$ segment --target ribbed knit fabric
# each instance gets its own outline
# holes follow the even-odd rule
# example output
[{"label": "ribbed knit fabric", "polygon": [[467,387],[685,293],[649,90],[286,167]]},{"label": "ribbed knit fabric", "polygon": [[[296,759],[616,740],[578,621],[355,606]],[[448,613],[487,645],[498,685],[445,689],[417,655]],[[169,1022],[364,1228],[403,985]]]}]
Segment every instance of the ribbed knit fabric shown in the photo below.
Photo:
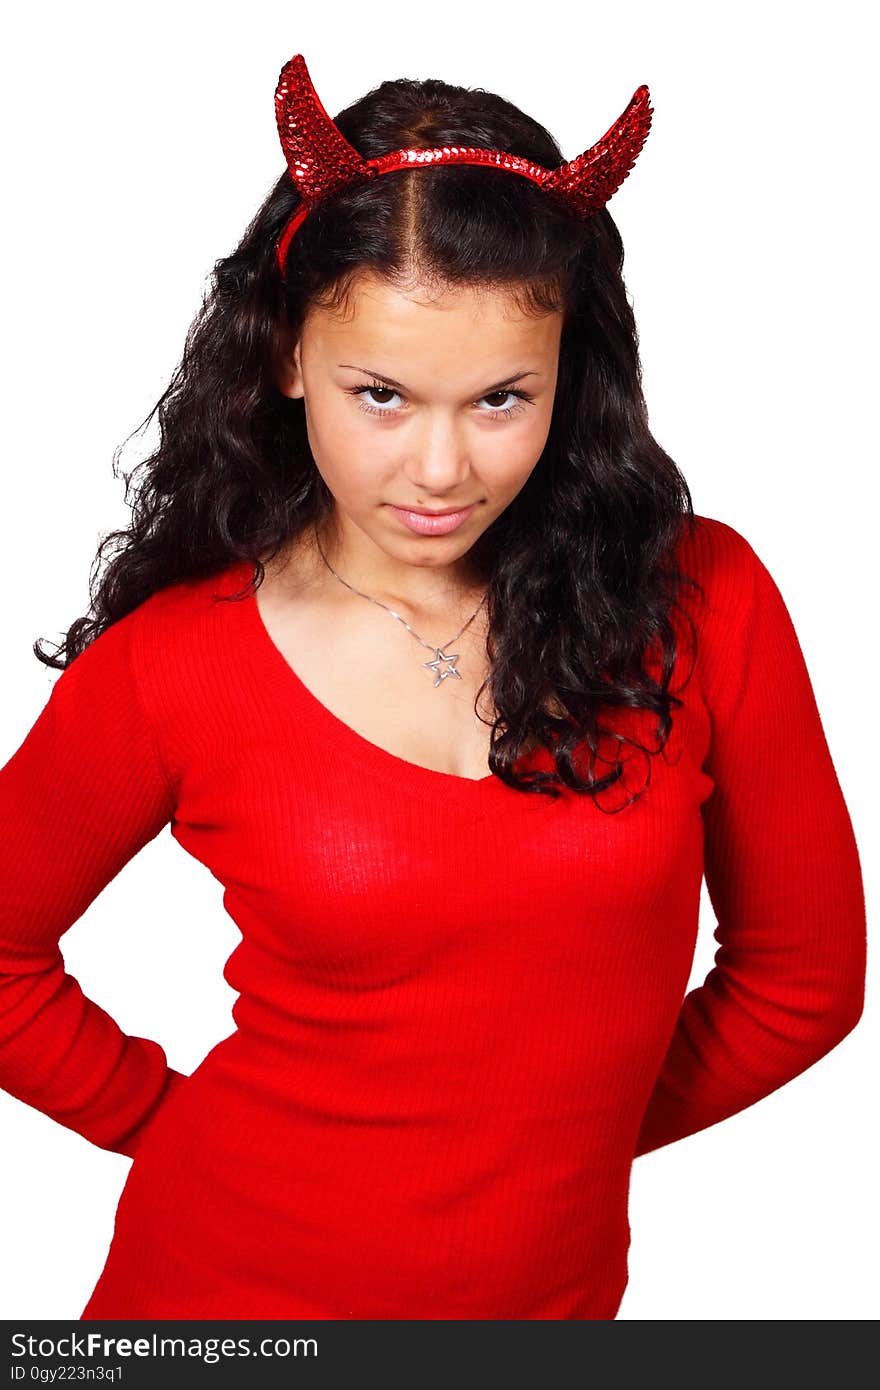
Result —
[{"label": "ribbed knit fabric", "polygon": [[[795,630],[776,584],[747,541],[726,523],[700,517],[697,536],[681,541],[680,563],[704,585],[708,603],[682,596],[697,620],[700,647],[691,680],[684,625],[673,732],[642,797],[622,810],[567,791],[559,801],[422,768],[374,745],[340,720],[301,682],[270,638],[255,601],[214,602],[247,582],[249,565],[164,589],[100,635],[57,679],[42,713],[0,774],[0,1083],[11,1093],[104,1148],[133,1156],[106,1262],[81,1318],[614,1319],[627,1281],[628,1191],[633,1158],[732,1116],[796,1076],[835,1046],[858,1022],[864,1002],[865,908],[858,852]],[[223,973],[235,991],[234,1028],[188,1077],[170,1067],[158,1042],[126,1035],[65,970],[58,940],[138,850],[170,824],[172,837],[224,886],[223,904],[243,935]],[[717,919],[715,969],[688,995],[703,871]],[[626,762],[630,789],[644,783],[644,759]]]}]

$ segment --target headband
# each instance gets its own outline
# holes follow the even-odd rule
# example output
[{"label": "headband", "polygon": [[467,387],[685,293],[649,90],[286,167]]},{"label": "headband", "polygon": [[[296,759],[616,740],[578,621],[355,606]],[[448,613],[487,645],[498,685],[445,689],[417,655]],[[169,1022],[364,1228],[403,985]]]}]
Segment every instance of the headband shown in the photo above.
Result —
[{"label": "headband", "polygon": [[276,124],[288,169],[302,200],[281,233],[275,255],[282,275],[289,242],[309,212],[323,197],[346,186],[404,168],[456,164],[486,165],[524,176],[555,197],[578,216],[586,218],[602,208],[620,186],[632,168],[650,129],[652,111],[647,85],[640,85],[623,112],[601,139],[577,157],[549,170],[524,158],[497,149],[451,145],[430,149],[400,149],[366,160],[348,142],[326,112],[312,84],[303,56],[298,53],[282,67],[275,95]]}]

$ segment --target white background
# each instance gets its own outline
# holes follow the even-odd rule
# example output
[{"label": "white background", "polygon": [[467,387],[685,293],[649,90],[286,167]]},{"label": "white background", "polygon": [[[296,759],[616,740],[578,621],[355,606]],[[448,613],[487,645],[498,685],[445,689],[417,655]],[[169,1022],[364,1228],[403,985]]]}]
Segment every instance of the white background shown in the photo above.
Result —
[{"label": "white background", "polygon": [[[698,513],[726,520],[749,540],[778,582],[798,632],[862,855],[869,909],[876,878],[876,376],[875,60],[867,4],[753,4],[503,5],[307,7],[254,1],[248,4],[18,6],[7,23],[2,92],[5,202],[3,262],[4,451],[0,524],[4,669],[0,764],[20,745],[56,679],[31,653],[38,636],[53,644],[89,606],[88,577],[100,537],[129,520],[111,454],[145,417],[169,380],[216,257],[228,253],[283,168],[272,95],[282,63],[300,51],[331,115],[386,77],[434,77],[500,92],[548,126],[570,159],[602,135],[642,81],[651,87],[654,127],[635,168],[609,206],[626,244],[625,276],[638,320],[652,433],[685,471]],[[630,1278],[619,1320],[864,1319],[877,1317],[877,993],[872,971],[866,1013],[856,1032],[806,1073],[735,1118],[636,1161],[632,1172]],[[223,912],[219,885],[164,832],[123,870],[63,940],[67,967],[127,1031],[160,1039],[173,1066],[188,1073],[230,1028],[233,994],[220,973],[240,934]],[[129,1159],[105,1152],[4,1093],[0,1098],[3,1229],[0,1316],[76,1319],[101,1269]],[[705,892],[692,986],[712,967],[714,921]],[[121,464],[129,470],[156,439],[130,443]]]}]

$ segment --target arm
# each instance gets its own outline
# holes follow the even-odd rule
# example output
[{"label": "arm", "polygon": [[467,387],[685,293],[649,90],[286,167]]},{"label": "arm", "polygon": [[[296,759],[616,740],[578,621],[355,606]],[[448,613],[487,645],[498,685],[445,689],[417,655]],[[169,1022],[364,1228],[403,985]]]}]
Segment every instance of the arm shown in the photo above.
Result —
[{"label": "arm", "polygon": [[737,1113],[791,1080],[836,1046],[855,1027],[863,1010],[866,956],[865,905],[859,859],[850,819],[834,769],[799,642],[777,585],[747,542],[732,528],[710,518],[698,545],[697,566],[689,570],[704,582],[709,602],[698,657],[701,685],[712,723],[711,747],[704,767],[716,784],[703,807],[706,885],[717,917],[715,966],[702,985],[687,994],[639,1131],[636,1156],[692,1134]]},{"label": "arm", "polygon": [[48,701],[20,747],[0,770],[0,1087],[101,1147],[131,1156],[159,1108],[186,1077],[168,1066],[159,1043],[124,1034],[114,1020],[66,973],[58,941],[120,870],[172,818],[175,798],[141,705],[131,662],[130,644],[139,609],[102,632],[56,679]]}]

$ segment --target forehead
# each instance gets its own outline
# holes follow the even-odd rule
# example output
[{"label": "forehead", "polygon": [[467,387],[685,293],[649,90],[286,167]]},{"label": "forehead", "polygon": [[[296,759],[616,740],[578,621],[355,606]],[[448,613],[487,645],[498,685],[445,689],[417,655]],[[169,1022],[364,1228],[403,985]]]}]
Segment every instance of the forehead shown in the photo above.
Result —
[{"label": "forehead", "polygon": [[[358,351],[368,356],[348,359],[393,372],[390,357],[399,368],[404,361],[411,371],[419,359],[456,352],[485,359],[499,356],[544,355],[557,349],[563,311],[537,314],[526,309],[512,287],[437,286],[419,282],[400,287],[372,274],[355,278],[340,305],[312,305],[304,327],[319,350],[331,353],[344,346],[347,352]],[[513,361],[499,364],[513,370],[527,364]],[[378,352],[384,359],[375,361]]]}]

